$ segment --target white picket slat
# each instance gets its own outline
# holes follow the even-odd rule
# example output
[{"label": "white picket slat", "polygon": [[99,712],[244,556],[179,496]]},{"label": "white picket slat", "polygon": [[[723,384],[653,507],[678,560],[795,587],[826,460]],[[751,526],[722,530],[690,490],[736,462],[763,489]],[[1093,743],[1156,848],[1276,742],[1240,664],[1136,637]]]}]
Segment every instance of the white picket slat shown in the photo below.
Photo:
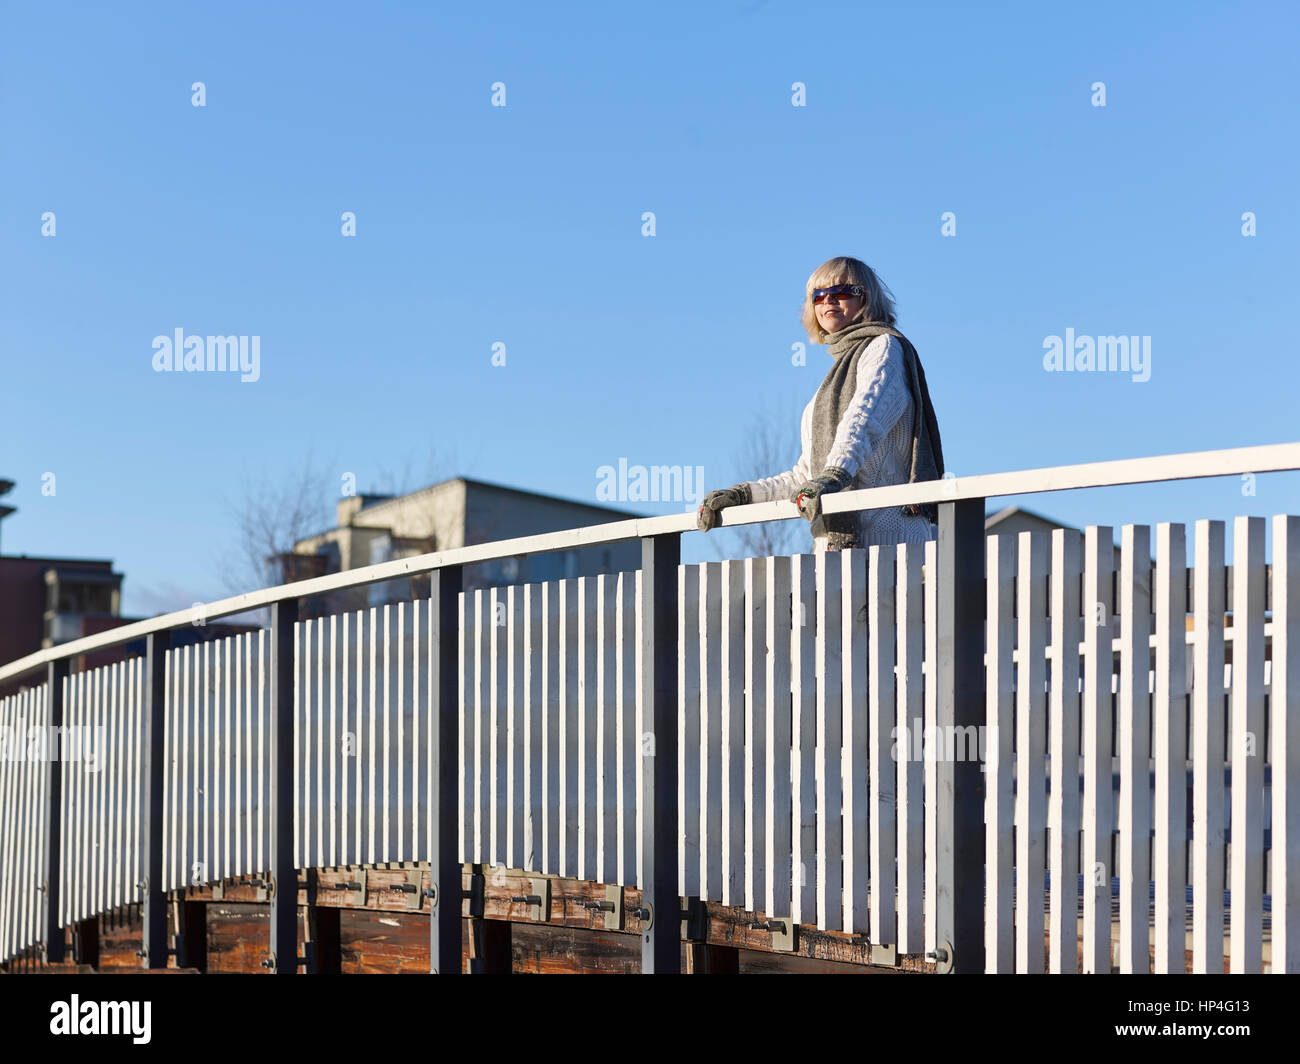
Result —
[{"label": "white picket slat", "polygon": [[899,953],[921,952],[924,944],[922,893],[924,886],[924,783],[923,760],[916,753],[923,735],[924,686],[922,672],[924,644],[922,569],[925,549],[918,544],[899,544],[892,552],[896,573],[895,615],[897,635],[896,669],[897,701],[895,724],[899,754],[895,769],[897,793],[897,944]]},{"label": "white picket slat", "polygon": [[1194,665],[1192,698],[1193,824],[1192,872],[1193,886],[1193,973],[1223,972],[1224,928],[1223,909],[1225,826],[1224,791],[1224,614],[1226,603],[1224,559],[1224,522],[1198,519],[1195,526],[1194,621]]},{"label": "white picket slat", "polygon": [[542,764],[543,768],[542,855],[541,870],[547,874],[558,874],[560,870],[561,777],[560,684],[561,665],[560,654],[560,601],[558,584],[550,583],[541,586],[542,638]]},{"label": "white picket slat", "polygon": [[766,893],[761,909],[772,917],[789,920],[792,906],[791,793],[791,665],[788,649],[791,643],[792,621],[791,598],[791,558],[782,556],[767,559],[764,592],[767,606],[765,618],[766,668],[764,679],[765,699],[763,732],[766,757],[764,768],[764,867],[766,871]]},{"label": "white picket slat", "polygon": [[594,880],[597,854],[598,809],[595,776],[599,769],[597,749],[598,677],[598,657],[596,643],[596,627],[599,608],[596,596],[596,578],[583,576],[577,579],[578,613],[577,647],[578,651],[577,755],[578,809],[577,877],[583,880]]},{"label": "white picket slat", "polygon": [[476,853],[475,830],[475,808],[478,802],[478,770],[476,726],[477,679],[473,662],[478,650],[477,617],[473,590],[461,593],[462,614],[460,619],[461,637],[461,693],[462,714],[460,722],[460,743],[462,751],[462,770],[461,785],[464,840],[462,852],[464,862],[473,861]]},{"label": "white picket slat", "polygon": [[511,586],[506,589],[507,643],[507,739],[508,757],[506,790],[508,813],[506,863],[509,868],[528,868],[525,843],[527,798],[526,765],[529,760],[528,736],[525,718],[526,709],[525,688],[528,664],[524,616],[526,587]]},{"label": "white picket slat", "polygon": [[874,943],[893,944],[897,943],[896,898],[897,777],[906,773],[906,761],[910,752],[900,733],[893,732],[897,721],[895,663],[897,553],[895,547],[871,545],[867,550],[869,584],[867,588],[868,618],[868,648],[866,680],[869,685],[869,723],[868,746],[869,803],[870,939]]},{"label": "white picket slat", "polygon": [[821,929],[843,930],[842,810],[843,794],[841,775],[842,725],[841,688],[843,637],[841,626],[843,611],[842,564],[830,553],[820,550],[815,556],[817,591],[817,626],[816,649],[818,742],[817,757],[817,926]]},{"label": "white picket slat", "polygon": [[524,733],[522,740],[527,752],[524,759],[524,778],[525,818],[522,844],[524,853],[521,867],[535,872],[543,869],[542,834],[544,815],[543,783],[545,766],[543,679],[546,670],[542,654],[543,598],[541,586],[529,584],[523,588],[523,656]]},{"label": "white picket slat", "polygon": [[1153,850],[1155,974],[1184,973],[1185,967],[1187,819],[1186,814],[1186,775],[1188,718],[1186,664],[1186,546],[1184,525],[1165,522],[1157,525],[1157,551],[1154,600],[1156,619],[1155,683],[1152,732],[1155,789]]},{"label": "white picket slat", "polygon": [[1231,776],[1231,926],[1230,971],[1234,974],[1262,972],[1264,761],[1265,747],[1264,679],[1265,519],[1242,515],[1234,519],[1233,566],[1231,716],[1230,752]]},{"label": "white picket slat", "polygon": [[722,854],[725,861],[722,904],[732,906],[745,904],[745,862],[744,858],[746,813],[745,743],[746,633],[747,616],[745,579],[746,571],[742,561],[723,561],[722,566],[722,746]]},{"label": "white picket slat", "polygon": [[1114,550],[1111,526],[1088,526],[1085,531],[1083,612],[1084,624],[1085,666],[1081,712],[1084,780],[1082,813],[1083,857],[1083,972],[1108,974],[1111,969],[1111,910],[1110,905],[1112,804],[1112,684],[1113,666],[1112,635]]},{"label": "white picket slat", "polygon": [[703,747],[700,759],[700,789],[701,811],[700,835],[701,889],[705,897],[719,901],[723,896],[723,869],[722,799],[723,789],[722,764],[722,708],[723,686],[722,657],[722,562],[702,564],[699,575],[700,677],[700,730]]},{"label": "white picket slat", "polygon": [[629,886],[637,883],[638,842],[637,823],[637,767],[641,760],[642,743],[637,716],[637,681],[636,590],[639,573],[619,572],[616,589],[617,723],[618,791],[618,883]]},{"label": "white picket slat", "polygon": [[867,551],[863,549],[840,550],[841,600],[840,630],[842,634],[841,667],[842,745],[840,755],[840,771],[843,790],[842,821],[843,856],[842,925],[847,931],[867,932],[870,921],[868,902],[868,867],[872,813],[870,803],[870,703],[868,659]]},{"label": "white picket slat", "polygon": [[751,911],[761,910],[765,904],[768,869],[764,847],[766,807],[762,797],[766,787],[766,739],[764,725],[766,698],[766,618],[768,607],[766,592],[766,573],[771,559],[744,558],[745,588],[745,706],[744,765],[745,851],[744,855],[745,907]]},{"label": "white picket slat", "polygon": [[[939,899],[938,868],[938,802],[939,786],[938,763],[934,757],[928,755],[924,761],[924,856],[922,865],[924,876],[924,946],[928,953],[937,948],[937,924]],[[922,669],[924,708],[923,737],[935,735],[937,728],[937,684],[938,640],[937,611],[937,541],[929,540],[924,547],[923,588],[924,616],[923,620],[924,656]]]},{"label": "white picket slat", "polygon": [[578,758],[581,735],[580,702],[582,695],[580,688],[581,666],[578,651],[579,619],[579,587],[576,579],[571,578],[560,581],[560,798],[560,876],[576,876],[578,870],[580,799],[578,769]]},{"label": "white picket slat", "polygon": [[1051,776],[1048,825],[1050,838],[1049,865],[1050,897],[1048,970],[1055,974],[1077,972],[1077,923],[1080,828],[1079,756],[1080,596],[1082,536],[1076,529],[1060,529],[1052,531],[1051,598],[1051,663],[1049,736]]},{"label": "white picket slat", "polygon": [[[4,827],[0,839],[0,958],[9,958],[17,945],[12,931],[10,914],[16,894],[16,882],[13,856],[20,844],[21,831],[12,812],[15,806],[13,795],[16,788],[20,761],[6,756],[0,758],[0,826]],[[13,727],[19,715],[21,704],[20,697],[11,697],[0,700],[0,723],[7,729]]]},{"label": "white picket slat", "polygon": [[[351,775],[351,792],[350,803],[346,784],[344,790],[344,811],[351,809],[351,836],[342,861],[347,865],[363,863],[362,828],[363,791],[362,786],[363,752],[364,612],[358,611],[351,616],[352,623],[350,627],[345,623],[345,662],[349,662],[355,681],[349,683],[348,668],[344,669],[344,685],[351,711],[344,719],[350,722],[350,758],[344,761],[346,779]],[[466,788],[472,784],[472,760],[466,756],[473,734],[467,729],[468,713],[467,698],[469,689],[466,670],[462,668],[459,698],[461,755],[458,761],[458,793],[460,797],[459,843],[460,853],[464,859],[473,838],[472,828],[466,819],[471,808]],[[470,604],[463,596],[460,603],[460,652],[462,665],[466,664],[472,647],[472,634],[465,631]]]},{"label": "white picket slat", "polygon": [[[85,770],[90,778],[94,801],[93,840],[94,862],[90,880],[90,892],[85,916],[104,911],[105,889],[107,875],[108,849],[106,842],[109,813],[107,808],[109,799],[108,784],[111,775],[98,760],[93,771],[87,746],[91,740],[87,735],[83,740],[82,753]],[[107,736],[116,684],[114,680],[119,667],[115,664],[95,670],[97,682],[94,716],[91,726],[97,729],[95,736]]]},{"label": "white picket slat", "polygon": [[[378,658],[379,632],[379,615],[377,607],[372,606],[361,611],[358,621],[359,653],[359,697],[362,701],[358,759],[361,770],[358,797],[364,811],[359,849],[362,863],[373,864],[378,858],[377,804],[379,731],[378,716],[379,665]],[[476,727],[481,719],[480,712],[482,701],[481,684],[485,670],[481,628],[475,627],[476,645],[473,710]],[[486,809],[476,791],[474,804],[476,846],[484,845]],[[482,737],[476,734],[476,752],[480,755],[477,761],[476,781],[482,780]],[[480,623],[481,602],[475,601],[475,622]]]},{"label": "white picket slat", "polygon": [[990,535],[986,542],[986,716],[987,742],[985,819],[986,835],[985,972],[1006,974],[1015,970],[1015,953],[1012,825],[1014,821],[1013,780],[1013,681],[1015,632],[1013,586],[1015,575],[1017,541],[1012,535]]},{"label": "white picket slat", "polygon": [[1120,932],[1117,963],[1121,974],[1149,973],[1149,847],[1151,815],[1149,772],[1150,752],[1149,640],[1151,632],[1150,534],[1147,526],[1123,525],[1120,588],[1121,647],[1118,698],[1118,749],[1120,769],[1118,856],[1120,892]]},{"label": "white picket slat", "polygon": [[617,745],[618,725],[617,657],[618,653],[617,606],[617,575],[601,573],[596,579],[598,608],[597,633],[598,659],[597,663],[598,689],[596,704],[597,798],[597,861],[595,878],[602,883],[618,883],[618,773],[619,753]]},{"label": "white picket slat", "polygon": [[818,609],[813,556],[805,554],[792,557],[791,575],[792,625],[790,646],[791,650],[792,767],[791,772],[792,874],[793,884],[792,919],[799,924],[813,922],[817,909],[816,871],[817,807],[816,745],[817,741],[816,622]]},{"label": "white picket slat", "polygon": [[[235,875],[232,830],[235,813],[235,804],[232,797],[234,784],[232,773],[233,751],[235,736],[232,716],[237,707],[237,692],[232,689],[233,679],[231,657],[234,647],[233,638],[220,641],[222,678],[222,738],[221,742],[222,758],[222,774],[220,807],[222,856],[221,860],[223,876]],[[317,756],[314,768],[319,779],[320,760]]]},{"label": "white picket slat", "polygon": [[493,587],[486,591],[488,671],[485,767],[487,789],[482,799],[489,818],[485,863],[498,867],[507,865],[506,840],[506,823],[509,813],[506,782],[507,760],[506,674],[505,605],[502,589]]},{"label": "white picket slat", "polygon": [[1041,974],[1045,966],[1043,935],[1046,810],[1046,703],[1045,680],[1047,538],[1043,533],[1021,532],[1019,536],[1017,587],[1017,651],[1015,811],[1016,848],[1016,972]]},{"label": "white picket slat", "polygon": [[635,654],[634,684],[635,728],[637,751],[635,762],[636,770],[634,783],[635,833],[634,857],[636,871],[635,884],[640,888],[643,883],[643,869],[642,859],[645,837],[645,821],[639,798],[643,792],[644,774],[647,768],[647,755],[653,751],[646,749],[654,738],[648,734],[643,701],[644,679],[643,671],[644,657],[640,649],[643,645],[644,635],[644,620],[641,605],[643,601],[643,572],[638,569],[635,574],[635,586],[634,603],[632,608]]},{"label": "white picket slat", "polygon": [[687,896],[701,896],[700,785],[701,695],[703,685],[701,677],[700,584],[701,578],[700,567],[693,565],[679,565],[677,573],[678,587],[678,615],[676,619],[679,640],[677,681],[678,701],[677,800],[679,815],[678,854],[678,877],[680,894]]},{"label": "white picket slat", "polygon": [[1276,974],[1300,972],[1300,872],[1295,863],[1300,860],[1300,517],[1280,514],[1273,517],[1272,620],[1272,668],[1270,737],[1272,782],[1272,880],[1271,971]]},{"label": "white picket slat", "polygon": [[[13,757],[7,748],[0,760],[0,815],[4,822],[3,846],[0,850],[0,957],[7,957],[18,948],[21,939],[22,879],[21,869],[26,830],[25,817],[25,794],[28,775],[26,762]],[[24,692],[5,700],[5,708],[12,711],[12,717],[7,713],[0,717],[0,723],[8,729],[22,728],[26,722],[27,697]],[[9,742],[22,742],[21,738]]]}]

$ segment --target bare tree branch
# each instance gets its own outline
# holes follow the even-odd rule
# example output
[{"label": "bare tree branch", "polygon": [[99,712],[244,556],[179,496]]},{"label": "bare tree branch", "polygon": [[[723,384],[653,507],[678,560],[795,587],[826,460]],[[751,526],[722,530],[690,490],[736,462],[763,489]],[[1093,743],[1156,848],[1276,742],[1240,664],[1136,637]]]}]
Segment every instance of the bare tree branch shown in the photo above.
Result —
[{"label": "bare tree branch", "polygon": [[236,483],[244,490],[238,499],[226,498],[226,505],[233,518],[237,532],[235,541],[229,545],[221,561],[222,581],[232,594],[279,584],[283,575],[277,555],[293,551],[294,543],[332,527],[331,501],[334,496],[334,480],[309,451],[299,466],[278,475],[264,471],[255,474],[245,470]]}]

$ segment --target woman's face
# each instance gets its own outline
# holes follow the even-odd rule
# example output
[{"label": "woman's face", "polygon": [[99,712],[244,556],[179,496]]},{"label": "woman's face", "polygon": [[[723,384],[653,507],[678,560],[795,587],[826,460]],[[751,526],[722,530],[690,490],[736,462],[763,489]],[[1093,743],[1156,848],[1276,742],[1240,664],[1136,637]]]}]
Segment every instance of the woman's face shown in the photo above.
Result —
[{"label": "woman's face", "polygon": [[[865,300],[863,296],[832,294],[814,307],[818,323],[823,330],[828,333],[838,332],[855,319],[864,306]],[[838,280],[835,285],[848,284],[846,280]]]}]

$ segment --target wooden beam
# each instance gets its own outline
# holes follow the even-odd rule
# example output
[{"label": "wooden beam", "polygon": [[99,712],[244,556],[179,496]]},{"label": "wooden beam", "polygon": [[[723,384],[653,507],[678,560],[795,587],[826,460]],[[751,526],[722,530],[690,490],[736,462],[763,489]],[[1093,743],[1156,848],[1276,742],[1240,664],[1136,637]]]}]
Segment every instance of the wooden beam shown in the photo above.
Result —
[{"label": "wooden beam", "polygon": [[[541,961],[520,967],[527,952],[538,949],[548,933],[565,929],[594,936],[581,941],[621,941],[642,936],[646,922],[635,914],[642,905],[642,893],[634,887],[621,887],[624,906],[622,916],[596,908],[593,903],[605,901],[607,888],[605,884],[546,876],[552,886],[549,919],[534,919],[530,905],[511,899],[528,894],[535,874],[516,869],[496,870],[484,883],[482,916],[471,918],[468,898],[462,897],[459,915],[469,933],[474,922],[510,925],[514,971],[551,969]],[[884,963],[865,934],[820,930],[811,925],[798,925],[794,952],[773,949],[771,931],[749,925],[766,923],[767,914],[710,902],[705,904],[705,936],[698,945],[772,955],[773,959],[798,957],[880,971],[933,972],[937,966],[919,954],[897,956],[895,965]],[[367,868],[366,904],[360,905],[346,883],[357,881],[357,869],[317,869],[317,915],[328,910],[375,913],[405,921],[409,916],[427,920],[430,905],[422,897],[419,909],[408,908],[411,894],[405,890],[412,868]],[[220,904],[256,903],[258,890],[253,884],[227,881]],[[182,893],[191,901],[205,904],[211,900],[211,886],[188,888]],[[459,884],[463,895],[470,894],[471,873],[466,868]],[[342,950],[347,971],[347,916],[343,917]],[[709,966],[731,964],[721,954],[709,953]],[[465,937],[461,961],[474,953]],[[573,936],[558,936],[554,940],[560,950]],[[620,970],[623,961],[611,956],[611,970]],[[428,870],[422,870],[421,891],[428,880]],[[308,902],[305,888],[299,894],[300,905]],[[484,956],[491,945],[485,939]],[[501,932],[487,928],[488,935]],[[591,950],[583,946],[584,958]]]},{"label": "wooden beam", "polygon": [[512,937],[512,924],[507,920],[472,919],[470,923],[471,937],[470,970],[472,974],[510,974],[513,970]]},{"label": "wooden beam", "polygon": [[740,954],[738,949],[701,942],[688,942],[687,947],[687,974],[738,974],[740,970],[739,964]]}]

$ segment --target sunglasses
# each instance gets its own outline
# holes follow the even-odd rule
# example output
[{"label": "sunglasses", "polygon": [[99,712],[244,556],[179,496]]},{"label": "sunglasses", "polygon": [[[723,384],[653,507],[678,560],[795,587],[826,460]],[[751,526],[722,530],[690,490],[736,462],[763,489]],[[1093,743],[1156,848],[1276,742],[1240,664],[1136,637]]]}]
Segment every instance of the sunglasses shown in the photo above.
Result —
[{"label": "sunglasses", "polygon": [[814,304],[820,304],[826,302],[829,297],[836,296],[841,300],[847,297],[860,297],[865,295],[863,287],[855,284],[842,284],[814,290],[812,294]]}]

